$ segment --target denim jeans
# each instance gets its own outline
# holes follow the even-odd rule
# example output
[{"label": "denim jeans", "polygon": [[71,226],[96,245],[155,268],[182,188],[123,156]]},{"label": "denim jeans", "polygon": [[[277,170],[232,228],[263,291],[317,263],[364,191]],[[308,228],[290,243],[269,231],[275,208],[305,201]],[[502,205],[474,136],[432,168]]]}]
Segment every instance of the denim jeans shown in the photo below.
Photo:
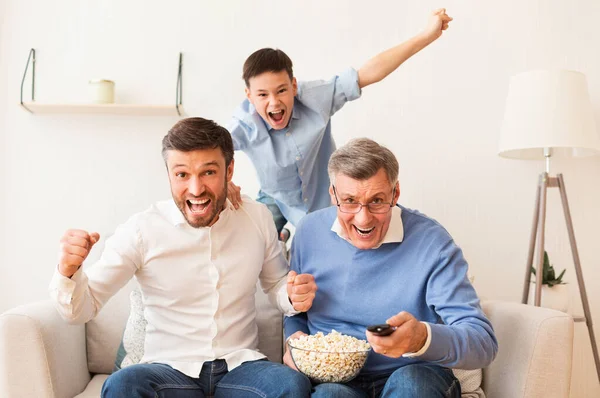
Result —
[{"label": "denim jeans", "polygon": [[276,226],[278,235],[280,234],[287,222],[287,219],[283,215],[281,211],[273,198],[267,194],[260,190],[258,193],[257,201],[266,205],[272,214],[274,222]]},{"label": "denim jeans", "polygon": [[461,394],[460,384],[453,374],[451,370],[443,367],[429,364],[415,364],[402,367],[390,374],[361,375],[347,383],[342,384],[334,383],[326,383],[315,385],[312,397],[335,398],[389,398],[393,397],[414,398],[431,398],[435,397],[454,398],[460,398]]},{"label": "denim jeans", "polygon": [[200,398],[205,397],[226,398],[257,397],[267,398],[276,397],[304,398],[310,396],[311,384],[305,376],[283,365],[265,360],[247,361],[229,372],[225,360],[217,360],[204,363],[198,378],[190,377],[165,364],[137,364],[122,369],[111,375],[105,382],[102,388],[102,397],[153,398]]}]

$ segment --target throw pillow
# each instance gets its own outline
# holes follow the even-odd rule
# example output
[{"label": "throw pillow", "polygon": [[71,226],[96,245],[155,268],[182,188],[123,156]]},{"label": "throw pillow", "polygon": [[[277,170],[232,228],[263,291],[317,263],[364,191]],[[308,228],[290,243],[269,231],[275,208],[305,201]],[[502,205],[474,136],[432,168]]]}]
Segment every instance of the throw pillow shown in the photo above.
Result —
[{"label": "throw pillow", "polygon": [[116,371],[130,365],[139,363],[144,353],[145,334],[147,322],[144,316],[144,308],[141,293],[139,289],[134,289],[130,294],[130,314],[128,319],[120,346],[118,350],[113,371]]},{"label": "throw pillow", "polygon": [[482,369],[469,370],[457,369],[453,369],[454,376],[457,378],[461,386],[461,398],[485,398],[485,394],[481,388],[482,380]]}]

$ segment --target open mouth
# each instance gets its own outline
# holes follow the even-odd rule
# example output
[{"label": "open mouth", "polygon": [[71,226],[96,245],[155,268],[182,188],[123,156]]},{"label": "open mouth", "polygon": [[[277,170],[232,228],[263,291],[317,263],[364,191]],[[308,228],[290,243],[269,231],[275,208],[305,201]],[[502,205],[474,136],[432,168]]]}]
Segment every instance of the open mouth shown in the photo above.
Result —
[{"label": "open mouth", "polygon": [[275,122],[278,123],[282,122],[284,117],[285,111],[283,110],[276,110],[278,111],[268,112],[268,114],[269,118]]},{"label": "open mouth", "polygon": [[209,199],[188,199],[186,202],[192,214],[202,215],[206,213],[208,210],[212,201]]},{"label": "open mouth", "polygon": [[360,237],[366,237],[364,238],[371,236],[375,228],[374,226],[368,229],[360,229],[354,225],[353,226],[354,228],[357,233]]}]

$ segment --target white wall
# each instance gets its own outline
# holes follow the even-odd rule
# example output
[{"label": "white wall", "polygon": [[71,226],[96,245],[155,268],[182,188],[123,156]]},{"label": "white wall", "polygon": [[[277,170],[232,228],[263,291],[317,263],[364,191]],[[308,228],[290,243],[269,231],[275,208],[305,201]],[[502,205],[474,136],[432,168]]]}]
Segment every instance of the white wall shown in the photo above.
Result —
[{"label": "white wall", "polygon": [[[5,247],[7,244],[7,239],[5,238],[6,222],[6,212],[5,199],[7,188],[5,182],[6,145],[5,140],[6,131],[5,122],[5,116],[7,105],[6,96],[0,94],[0,226],[0,257],[3,265],[5,257]],[[7,78],[3,72],[5,69],[6,60],[3,56],[3,39],[4,33],[2,27],[4,24],[6,12],[5,2],[0,0],[0,93],[6,93],[6,84]],[[0,291],[4,292],[8,290],[7,280],[0,278]],[[0,301],[0,311],[6,308],[4,297]],[[0,269],[6,268],[2,265]]]},{"label": "white wall", "polygon": [[[58,241],[65,228],[73,227],[95,230],[106,236],[127,217],[158,199],[170,197],[160,153],[160,139],[177,119],[169,117],[46,116],[29,114],[18,107],[19,85],[29,48],[38,49],[36,100],[40,102],[85,101],[87,80],[96,76],[116,80],[117,102],[173,103],[178,51],[184,51],[184,104],[188,115],[203,116],[225,123],[244,93],[240,70],[245,57],[262,46],[282,47],[294,59],[296,75],[302,78],[327,78],[349,65],[358,67],[372,55],[403,40],[421,29],[430,10],[444,5],[455,20],[447,34],[382,83],[365,89],[363,98],[347,105],[333,120],[334,134],[339,145],[356,136],[368,136],[388,145],[397,155],[401,165],[402,202],[440,220],[464,249],[480,293],[487,298],[519,301],[532,217],[535,187],[542,163],[501,159],[495,154],[510,75],[533,68],[567,68],[586,73],[599,127],[600,117],[600,36],[596,28],[600,15],[600,2],[548,0],[485,2],[475,0],[402,2],[390,0],[367,3],[360,1],[254,1],[201,2],[193,1],[150,2],[138,0],[93,2],[69,1],[8,0],[0,33],[0,127],[3,146],[0,181],[6,201],[0,202],[5,250],[0,252],[0,310],[47,297],[46,288],[56,263]],[[554,162],[553,168],[565,176],[593,317],[600,324],[600,262],[596,253],[600,215],[600,158]],[[547,236],[547,248],[557,268],[566,267],[574,313],[582,313],[557,191],[550,191]],[[600,396],[585,327],[577,323],[573,397]],[[246,158],[238,155],[235,181],[252,194],[258,189],[252,168]]]}]

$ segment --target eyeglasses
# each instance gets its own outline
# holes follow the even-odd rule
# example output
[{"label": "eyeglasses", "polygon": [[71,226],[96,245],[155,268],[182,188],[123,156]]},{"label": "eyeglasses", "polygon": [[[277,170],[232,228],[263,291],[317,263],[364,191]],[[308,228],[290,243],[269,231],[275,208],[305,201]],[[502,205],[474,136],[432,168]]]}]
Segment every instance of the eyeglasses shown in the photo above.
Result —
[{"label": "eyeglasses", "polygon": [[[394,205],[394,203],[387,203],[373,202],[366,204],[358,203],[348,203],[344,202],[340,203],[337,196],[337,192],[335,186],[332,185],[333,190],[337,205],[341,212],[345,213],[356,214],[361,211],[363,206],[366,206],[371,213],[376,214],[383,214],[388,212]],[[392,199],[395,195],[395,185],[392,191]]]}]

